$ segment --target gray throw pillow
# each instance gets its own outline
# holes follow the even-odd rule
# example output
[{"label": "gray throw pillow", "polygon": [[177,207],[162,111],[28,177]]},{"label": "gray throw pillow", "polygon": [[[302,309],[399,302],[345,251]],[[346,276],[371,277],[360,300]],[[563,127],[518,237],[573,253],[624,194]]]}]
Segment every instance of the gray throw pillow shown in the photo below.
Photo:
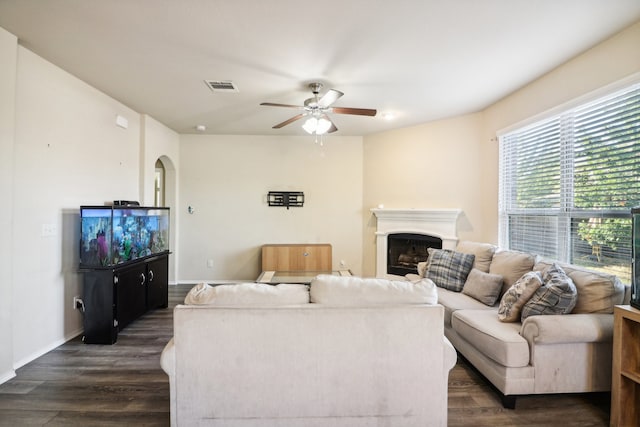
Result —
[{"label": "gray throw pillow", "polygon": [[428,254],[427,267],[425,273],[425,277],[430,279],[438,286],[453,291],[458,292],[462,291],[468,275],[473,266],[475,256],[471,254],[464,254],[452,250],[428,248]]},{"label": "gray throw pillow", "polygon": [[567,314],[571,312],[575,306],[577,301],[577,290],[572,280],[557,263],[555,263],[544,271],[542,275],[544,283],[524,306],[522,310],[522,322],[528,317],[533,315],[560,314]]},{"label": "gray throw pillow", "polygon": [[502,289],[503,283],[503,279],[501,275],[491,274],[482,271],[476,268],[473,268],[468,275],[467,279],[462,290],[462,293],[470,296],[488,306],[493,306],[496,302]]}]

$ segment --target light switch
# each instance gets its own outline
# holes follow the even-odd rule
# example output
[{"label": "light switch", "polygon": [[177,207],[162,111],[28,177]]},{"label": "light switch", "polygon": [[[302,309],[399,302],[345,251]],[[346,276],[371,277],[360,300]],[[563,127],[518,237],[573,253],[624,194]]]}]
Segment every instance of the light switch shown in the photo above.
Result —
[{"label": "light switch", "polygon": [[56,236],[57,234],[57,225],[55,224],[42,224],[42,234],[41,232],[42,237],[49,237]]}]

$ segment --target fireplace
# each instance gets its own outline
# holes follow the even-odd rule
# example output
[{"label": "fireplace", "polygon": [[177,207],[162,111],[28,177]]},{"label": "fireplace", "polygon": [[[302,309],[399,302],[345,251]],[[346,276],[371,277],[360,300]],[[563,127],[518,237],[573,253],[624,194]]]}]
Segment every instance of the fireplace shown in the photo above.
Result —
[{"label": "fireplace", "polygon": [[395,233],[387,235],[387,245],[388,249],[386,273],[396,275],[417,274],[417,267],[418,263],[428,260],[428,248],[442,249],[442,240],[438,237],[412,233]]},{"label": "fireplace", "polygon": [[[370,209],[377,219],[376,240],[376,277],[391,278],[407,274],[404,270],[388,271],[389,256],[396,257],[396,250],[391,251],[389,247],[389,237],[400,235],[405,241],[407,234],[411,236],[408,240],[415,240],[415,245],[409,244],[407,251],[402,258],[404,263],[415,264],[413,251],[415,246],[415,251],[419,259],[425,256],[426,249],[432,240],[439,240],[440,248],[447,249],[455,249],[458,241],[457,232],[457,220],[462,211],[458,209],[380,209]],[[413,265],[410,265],[411,272],[415,272]],[[435,241],[433,247],[438,247]]]}]

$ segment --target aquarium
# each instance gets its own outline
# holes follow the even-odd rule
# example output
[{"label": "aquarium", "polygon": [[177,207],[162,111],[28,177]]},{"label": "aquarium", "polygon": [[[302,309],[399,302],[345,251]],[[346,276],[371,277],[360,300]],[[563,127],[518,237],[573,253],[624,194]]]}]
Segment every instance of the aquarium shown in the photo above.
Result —
[{"label": "aquarium", "polygon": [[633,209],[632,210],[632,286],[631,305],[640,310],[640,207]]},{"label": "aquarium", "polygon": [[81,228],[80,249],[80,268],[97,268],[114,266],[162,253],[169,253],[169,208],[120,206],[81,206],[80,211]]}]

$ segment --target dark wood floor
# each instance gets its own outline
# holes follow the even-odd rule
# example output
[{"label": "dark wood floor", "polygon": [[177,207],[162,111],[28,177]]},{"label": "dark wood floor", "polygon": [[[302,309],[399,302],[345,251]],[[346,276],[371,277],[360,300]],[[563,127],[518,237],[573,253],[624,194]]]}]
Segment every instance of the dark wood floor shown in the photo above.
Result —
[{"label": "dark wood floor", "polygon": [[[172,307],[181,302],[191,285],[170,286],[169,297],[169,309],[152,311],[134,322],[121,332],[115,345],[84,345],[79,336],[18,370],[17,377],[0,386],[0,426],[169,426],[169,390],[167,377],[159,366],[160,353],[172,335]],[[609,422],[609,394],[529,396],[519,398],[515,410],[504,409],[498,397],[485,380],[461,359],[449,376],[449,426],[581,426],[607,426]]]}]

